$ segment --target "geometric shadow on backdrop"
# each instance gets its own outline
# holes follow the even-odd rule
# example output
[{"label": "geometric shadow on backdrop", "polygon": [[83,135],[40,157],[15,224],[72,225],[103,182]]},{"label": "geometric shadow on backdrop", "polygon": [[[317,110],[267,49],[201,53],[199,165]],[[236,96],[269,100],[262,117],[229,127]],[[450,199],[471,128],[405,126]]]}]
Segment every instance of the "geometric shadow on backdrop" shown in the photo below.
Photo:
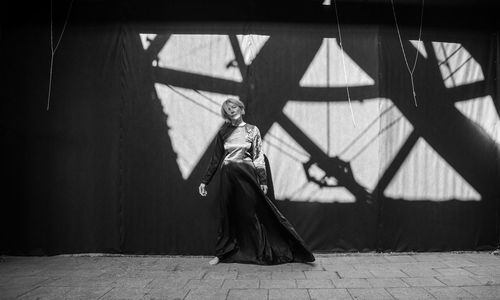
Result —
[{"label": "geometric shadow on backdrop", "polygon": [[[281,58],[273,53],[281,47],[295,48],[300,43],[296,41],[286,42],[282,38],[266,35],[174,34],[170,35],[140,34],[141,42],[156,74],[155,89],[168,120],[166,124],[183,178],[188,179],[204,155],[210,155],[210,145],[223,122],[219,114],[220,105],[229,96],[239,98],[247,104],[250,118],[261,128],[265,150],[270,160],[274,178],[276,199],[312,202],[342,202],[369,201],[375,193],[406,200],[480,200],[481,196],[477,188],[472,185],[423,138],[418,135],[418,130],[390,98],[383,96],[375,73],[363,69],[350,54],[348,50],[344,53],[347,78],[344,78],[341,49],[336,38],[317,38],[307,42],[309,46],[299,49],[301,61],[294,61],[293,67],[281,71],[287,75],[266,67],[266,61]],[[409,41],[406,50],[413,54],[418,49],[419,63],[439,69],[442,83],[438,85],[443,91],[482,82],[485,77],[481,66],[460,43],[426,42]],[[500,143],[500,120],[490,95],[471,96],[454,103],[455,107],[472,122],[478,126],[496,143]],[[272,98],[264,99],[255,98],[256,84],[263,90],[273,89]],[[264,85],[272,70],[275,76],[282,76],[280,87]],[[345,95],[346,81],[351,91],[353,112],[357,126],[352,123],[349,104]],[[371,51],[363,54],[375,56],[377,52]],[[285,65],[286,61],[272,65]]]}]

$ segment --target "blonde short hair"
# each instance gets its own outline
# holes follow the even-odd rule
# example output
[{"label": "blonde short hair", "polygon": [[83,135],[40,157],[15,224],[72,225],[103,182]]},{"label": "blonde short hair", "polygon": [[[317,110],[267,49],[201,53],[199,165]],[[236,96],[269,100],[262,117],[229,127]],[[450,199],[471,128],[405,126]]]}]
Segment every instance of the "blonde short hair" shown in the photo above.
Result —
[{"label": "blonde short hair", "polygon": [[230,122],[230,118],[224,108],[228,105],[231,104],[233,104],[237,106],[241,109],[241,115],[245,115],[245,105],[239,100],[235,98],[227,98],[229,99],[225,100],[221,106],[221,114],[223,118],[226,122]]}]

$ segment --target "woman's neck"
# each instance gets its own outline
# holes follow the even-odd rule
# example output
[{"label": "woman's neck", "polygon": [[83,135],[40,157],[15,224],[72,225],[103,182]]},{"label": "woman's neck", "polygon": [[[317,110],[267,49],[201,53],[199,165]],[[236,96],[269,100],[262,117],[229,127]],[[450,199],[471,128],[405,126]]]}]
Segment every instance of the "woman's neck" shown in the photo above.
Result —
[{"label": "woman's neck", "polygon": [[241,117],[235,120],[232,120],[230,121],[232,126],[241,126],[245,125],[245,123]]}]

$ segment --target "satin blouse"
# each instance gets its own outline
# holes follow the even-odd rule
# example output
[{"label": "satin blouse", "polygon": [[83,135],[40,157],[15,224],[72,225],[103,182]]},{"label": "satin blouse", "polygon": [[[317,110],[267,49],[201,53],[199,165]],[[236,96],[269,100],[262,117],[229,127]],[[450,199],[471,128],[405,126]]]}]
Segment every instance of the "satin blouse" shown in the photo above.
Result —
[{"label": "satin blouse", "polygon": [[210,162],[205,174],[200,182],[207,184],[210,182],[218,168],[225,164],[232,162],[252,163],[257,173],[259,184],[263,185],[267,184],[264,155],[262,149],[262,141],[259,129],[254,125],[247,124],[240,126],[234,126],[230,124],[225,124],[218,133],[216,137],[214,149]]}]

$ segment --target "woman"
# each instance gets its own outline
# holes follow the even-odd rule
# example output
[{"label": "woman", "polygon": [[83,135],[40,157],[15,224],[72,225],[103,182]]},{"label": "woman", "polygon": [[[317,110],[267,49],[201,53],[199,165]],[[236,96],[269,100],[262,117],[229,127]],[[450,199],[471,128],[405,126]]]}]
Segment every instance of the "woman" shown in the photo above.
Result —
[{"label": "woman", "polygon": [[244,103],[236,99],[229,98],[222,104],[221,113],[226,123],[217,134],[214,152],[206,172],[199,187],[199,193],[203,196],[207,195],[206,187],[213,177],[216,171],[220,168],[220,220],[216,245],[216,255],[209,263],[214,265],[220,262],[230,262],[264,264],[275,264],[291,262],[314,262],[314,256],[305,246],[302,240],[287,220],[277,209],[266,194],[268,190],[266,170],[261,138],[259,130],[256,126],[245,123],[242,118],[245,113]]}]

